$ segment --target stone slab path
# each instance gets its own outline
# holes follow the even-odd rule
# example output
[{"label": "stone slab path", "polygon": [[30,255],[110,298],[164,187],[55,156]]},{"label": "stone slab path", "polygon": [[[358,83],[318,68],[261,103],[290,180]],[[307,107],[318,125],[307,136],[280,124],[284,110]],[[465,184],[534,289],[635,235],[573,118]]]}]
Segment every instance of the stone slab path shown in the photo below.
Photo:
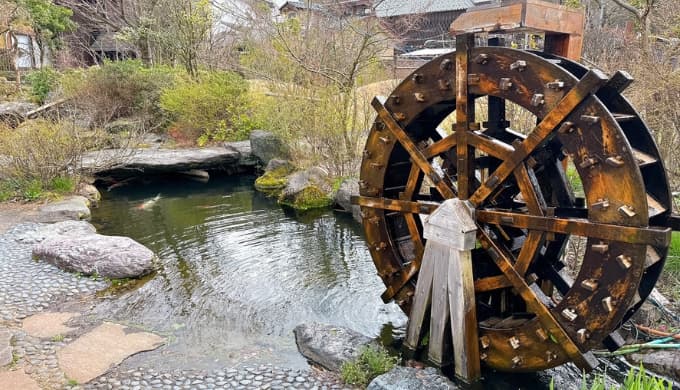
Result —
[{"label": "stone slab path", "polygon": [[86,383],[103,374],[111,367],[119,364],[126,358],[134,354],[155,349],[164,344],[164,339],[151,333],[135,331],[124,326],[107,322],[75,340],[57,352],[57,356],[60,368],[64,371],[66,377],[79,383]]},{"label": "stone slab path", "polygon": [[61,313],[55,312],[53,313],[42,313],[31,316],[23,320],[22,329],[31,336],[41,338],[56,338],[63,336],[76,330],[77,329],[66,325],[67,322],[79,316],[79,313],[63,312]]},{"label": "stone slab path", "polygon": [[37,382],[34,380],[22,370],[16,370],[12,371],[0,372],[0,389],[15,390],[41,390],[41,389]]}]

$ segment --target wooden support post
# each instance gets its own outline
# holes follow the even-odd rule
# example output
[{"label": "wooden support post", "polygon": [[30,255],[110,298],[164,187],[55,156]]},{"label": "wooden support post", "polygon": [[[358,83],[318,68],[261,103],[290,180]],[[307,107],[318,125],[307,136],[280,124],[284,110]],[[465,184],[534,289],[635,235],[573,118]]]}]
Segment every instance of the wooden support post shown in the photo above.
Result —
[{"label": "wooden support post", "polygon": [[480,378],[480,364],[471,251],[475,247],[476,237],[476,225],[465,202],[458,199],[449,199],[440,205],[424,222],[424,237],[428,240],[425,246],[422,269],[418,279],[405,344],[408,348],[416,349],[420,341],[425,314],[430,306],[430,331],[428,351],[428,359],[439,367],[446,361],[445,340],[449,324],[453,346],[453,357],[456,375],[465,381],[472,382]]}]

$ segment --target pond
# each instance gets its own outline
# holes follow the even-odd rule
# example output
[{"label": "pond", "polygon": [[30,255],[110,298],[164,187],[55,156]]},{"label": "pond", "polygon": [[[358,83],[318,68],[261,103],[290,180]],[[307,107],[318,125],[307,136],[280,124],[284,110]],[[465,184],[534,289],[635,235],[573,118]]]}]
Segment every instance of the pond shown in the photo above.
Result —
[{"label": "pond", "polygon": [[[384,289],[362,237],[361,227],[348,216],[329,211],[298,216],[279,207],[274,200],[253,190],[254,176],[214,178],[207,183],[178,179],[140,183],[105,192],[100,207],[93,210],[93,222],[101,234],[129,236],[153,250],[161,260],[157,275],[135,288],[101,304],[97,309],[107,316],[165,334],[171,341],[158,357],[158,365],[184,367],[188,361],[193,366],[206,367],[243,363],[269,363],[296,368],[306,367],[305,361],[296,351],[292,329],[300,323],[314,321],[349,327],[370,336],[379,337],[389,345],[404,332],[406,318],[395,304],[384,305],[379,297]],[[141,205],[159,195],[158,201]]]},{"label": "pond", "polygon": [[[128,359],[129,365],[141,364],[163,370],[191,368],[210,370],[234,365],[267,363],[298,369],[308,367],[305,359],[297,352],[292,331],[300,323],[314,321],[349,327],[369,336],[378,337],[387,348],[397,348],[404,335],[407,318],[395,304],[383,304],[379,297],[385,288],[376,273],[359,224],[346,215],[327,211],[299,215],[281,208],[276,202],[253,189],[254,176],[213,178],[207,183],[177,178],[144,182],[103,192],[101,206],[93,210],[93,222],[101,234],[130,236],[155,251],[160,259],[159,272],[134,285],[130,291],[115,293],[115,299],[106,299],[94,308],[98,315],[164,334],[169,344],[157,351]],[[555,381],[555,388],[570,388],[581,381],[582,373],[571,364],[541,373],[518,375],[485,372],[481,388],[499,389],[548,388],[551,381]],[[601,365],[607,374],[619,380],[627,369],[625,363]],[[157,201],[147,202],[159,196]]]}]

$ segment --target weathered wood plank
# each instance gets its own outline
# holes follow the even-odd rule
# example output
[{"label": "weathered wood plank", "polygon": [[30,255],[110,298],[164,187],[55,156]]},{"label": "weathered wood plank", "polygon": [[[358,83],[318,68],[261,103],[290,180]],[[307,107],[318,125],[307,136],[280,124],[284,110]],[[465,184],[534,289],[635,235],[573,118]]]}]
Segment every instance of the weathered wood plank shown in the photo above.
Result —
[{"label": "weathered wood plank", "polygon": [[439,366],[444,365],[444,354],[445,338],[450,315],[448,301],[448,293],[447,276],[450,251],[449,247],[443,244],[429,240],[427,244],[431,249],[430,254],[434,261],[434,270],[432,290],[432,299],[430,329],[430,341],[428,347],[428,356],[429,360]]},{"label": "weathered wood plank", "polygon": [[454,352],[454,364],[456,375],[469,382],[477,381],[481,376],[478,334],[474,285],[472,266],[471,250],[459,251],[452,248],[448,266],[448,290],[450,307],[452,340]]},{"label": "weathered wood plank", "polygon": [[407,336],[404,345],[411,350],[416,350],[420,342],[422,327],[426,312],[431,303],[431,296],[434,271],[434,257],[430,254],[431,249],[426,246],[424,255],[422,265],[416,287],[413,305],[409,317],[409,321],[407,331]]}]

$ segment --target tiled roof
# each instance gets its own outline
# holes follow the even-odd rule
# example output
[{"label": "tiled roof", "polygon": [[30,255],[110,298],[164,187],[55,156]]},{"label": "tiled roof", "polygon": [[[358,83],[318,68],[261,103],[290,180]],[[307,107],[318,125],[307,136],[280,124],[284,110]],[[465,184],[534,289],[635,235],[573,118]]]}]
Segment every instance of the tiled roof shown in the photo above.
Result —
[{"label": "tiled roof", "polygon": [[395,0],[384,0],[376,6],[376,14],[380,17],[387,17],[404,15],[440,12],[465,10],[475,5],[474,0],[427,0],[417,1]]}]

